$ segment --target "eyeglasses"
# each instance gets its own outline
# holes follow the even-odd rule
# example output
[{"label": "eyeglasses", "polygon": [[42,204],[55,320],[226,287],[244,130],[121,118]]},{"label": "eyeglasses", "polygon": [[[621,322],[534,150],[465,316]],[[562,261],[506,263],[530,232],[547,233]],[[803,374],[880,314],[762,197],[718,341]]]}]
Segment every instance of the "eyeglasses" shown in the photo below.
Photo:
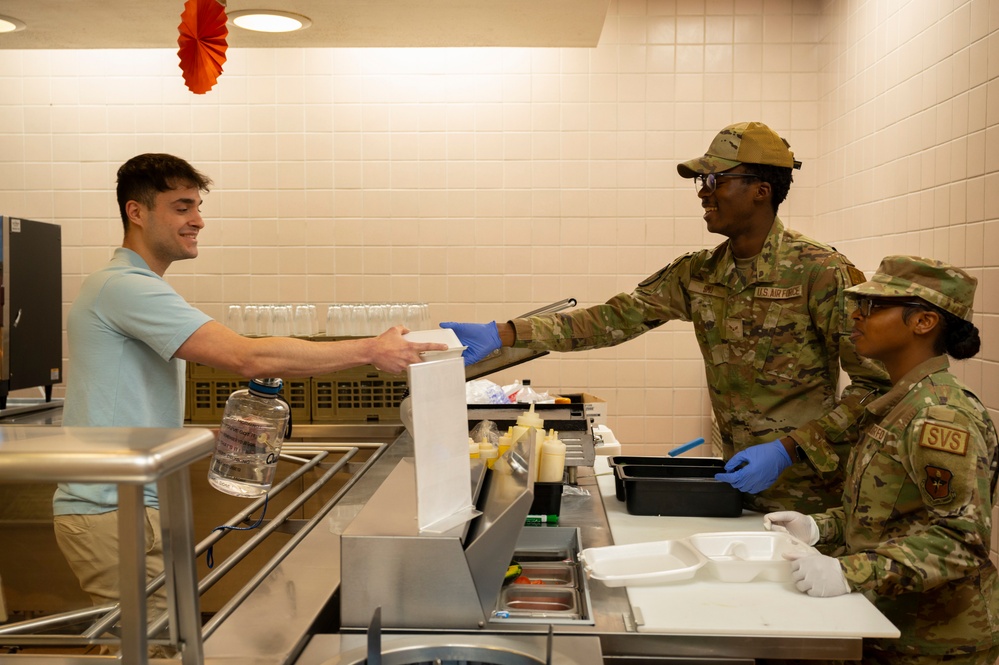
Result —
[{"label": "eyeglasses", "polygon": [[857,308],[860,314],[865,318],[871,317],[872,312],[877,310],[886,309],[894,307],[914,307],[925,308],[926,306],[924,302],[898,300],[892,299],[877,299],[866,297],[857,300]]},{"label": "eyeglasses", "polygon": [[695,189],[698,193],[705,189],[707,194],[713,193],[717,188],[719,178],[748,178],[759,179],[760,177],[754,174],[742,173],[710,173],[703,175],[697,175],[693,178]]}]

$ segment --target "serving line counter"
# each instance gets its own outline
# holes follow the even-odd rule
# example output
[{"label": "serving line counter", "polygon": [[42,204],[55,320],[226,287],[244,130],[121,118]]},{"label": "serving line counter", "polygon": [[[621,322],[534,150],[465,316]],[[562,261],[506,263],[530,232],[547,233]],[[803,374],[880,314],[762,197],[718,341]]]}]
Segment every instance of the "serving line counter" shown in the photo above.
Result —
[{"label": "serving line counter", "polygon": [[[398,630],[395,639],[424,640],[428,644],[461,636],[520,635],[597,636],[604,663],[637,661],[690,662],[747,662],[758,658],[859,659],[864,637],[894,637],[899,633],[862,595],[828,599],[812,598],[799,593],[790,583],[769,582],[731,583],[714,581],[699,573],[688,581],[644,588],[608,587],[595,580],[588,581],[592,623],[584,625],[528,624],[506,625],[493,619],[477,630],[428,628]],[[325,527],[316,529],[205,642],[206,662],[295,663],[299,665],[327,665],[341,653],[356,648],[364,633],[340,628],[340,535],[381,483],[412,450],[411,438],[405,432],[389,447],[379,461],[332,512]],[[579,469],[578,487],[589,492],[563,496],[560,526],[578,528],[583,547],[672,539],[700,532],[762,530],[762,517],[753,513],[730,519],[630,516],[615,496],[613,479],[603,458],[597,458],[595,469]],[[323,597],[329,599],[326,608],[317,606]]]},{"label": "serving line counter", "polygon": [[[757,658],[859,659],[863,637],[897,637],[897,631],[865,598],[857,594],[833,599],[812,598],[799,593],[788,583],[769,582],[733,583],[714,581],[702,571],[689,580],[652,587],[609,587],[596,580],[587,581],[591,621],[577,624],[504,624],[491,619],[479,629],[463,630],[433,628],[386,631],[386,640],[422,643],[460,641],[492,644],[520,638],[543,645],[550,631],[548,646],[569,659],[581,645],[569,638],[596,638],[602,657],[604,663],[650,662],[748,662]],[[391,474],[413,451],[412,439],[404,432],[378,451],[378,457],[317,517],[320,521],[253,582],[253,588],[218,613],[204,628],[204,664],[243,662],[250,665],[324,665],[355,649],[365,633],[341,627],[341,597],[340,536],[377,491],[394,490]],[[577,529],[582,548],[672,539],[710,531],[762,530],[761,516],[748,513],[736,518],[641,517],[628,514],[623,503],[617,500],[606,458],[597,457],[594,468],[581,467],[576,478],[581,492],[563,496],[559,526]],[[0,656],[0,662],[19,662],[19,656]]]}]

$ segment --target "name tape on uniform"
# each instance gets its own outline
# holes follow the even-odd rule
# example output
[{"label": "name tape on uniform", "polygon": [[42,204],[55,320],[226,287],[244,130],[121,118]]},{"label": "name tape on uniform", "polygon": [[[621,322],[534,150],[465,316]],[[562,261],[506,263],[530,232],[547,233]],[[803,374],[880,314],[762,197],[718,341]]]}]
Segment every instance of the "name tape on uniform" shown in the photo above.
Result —
[{"label": "name tape on uniform", "polygon": [[767,287],[761,286],[756,288],[755,295],[757,298],[770,299],[789,299],[798,297],[802,295],[802,285],[795,285],[797,286],[783,288],[775,287]]}]

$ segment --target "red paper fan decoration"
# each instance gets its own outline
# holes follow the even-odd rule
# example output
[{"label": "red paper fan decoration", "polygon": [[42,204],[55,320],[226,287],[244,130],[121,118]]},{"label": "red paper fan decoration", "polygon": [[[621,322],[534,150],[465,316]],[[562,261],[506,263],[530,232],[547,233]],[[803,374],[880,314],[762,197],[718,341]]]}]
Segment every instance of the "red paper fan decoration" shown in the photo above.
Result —
[{"label": "red paper fan decoration", "polygon": [[224,0],[187,0],[181,15],[182,21],[179,26],[178,51],[180,66],[187,87],[196,94],[204,94],[216,84],[226,57],[228,31],[226,25],[227,19],[224,7]]}]

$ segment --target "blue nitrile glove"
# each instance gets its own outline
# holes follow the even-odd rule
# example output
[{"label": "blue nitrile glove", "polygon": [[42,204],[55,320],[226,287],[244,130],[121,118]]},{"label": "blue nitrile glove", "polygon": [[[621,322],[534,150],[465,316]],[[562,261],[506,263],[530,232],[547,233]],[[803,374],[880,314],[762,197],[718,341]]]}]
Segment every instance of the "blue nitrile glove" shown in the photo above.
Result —
[{"label": "blue nitrile glove", "polygon": [[[727,482],[741,491],[752,494],[756,494],[768,488],[774,484],[783,470],[792,465],[792,461],[780,440],[776,440],[763,444],[755,445],[737,453],[725,464],[725,473],[715,474],[715,480]],[[744,464],[743,468],[737,468]]]},{"label": "blue nitrile glove", "polygon": [[439,327],[454,330],[462,345],[468,347],[463,353],[465,365],[475,364],[502,346],[496,323],[494,321],[486,324],[442,322]]},{"label": "blue nitrile glove", "polygon": [[811,596],[820,597],[832,597],[851,593],[851,587],[846,579],[841,565],[838,559],[817,553],[787,552],[782,556],[791,561],[792,578],[798,590]]}]

